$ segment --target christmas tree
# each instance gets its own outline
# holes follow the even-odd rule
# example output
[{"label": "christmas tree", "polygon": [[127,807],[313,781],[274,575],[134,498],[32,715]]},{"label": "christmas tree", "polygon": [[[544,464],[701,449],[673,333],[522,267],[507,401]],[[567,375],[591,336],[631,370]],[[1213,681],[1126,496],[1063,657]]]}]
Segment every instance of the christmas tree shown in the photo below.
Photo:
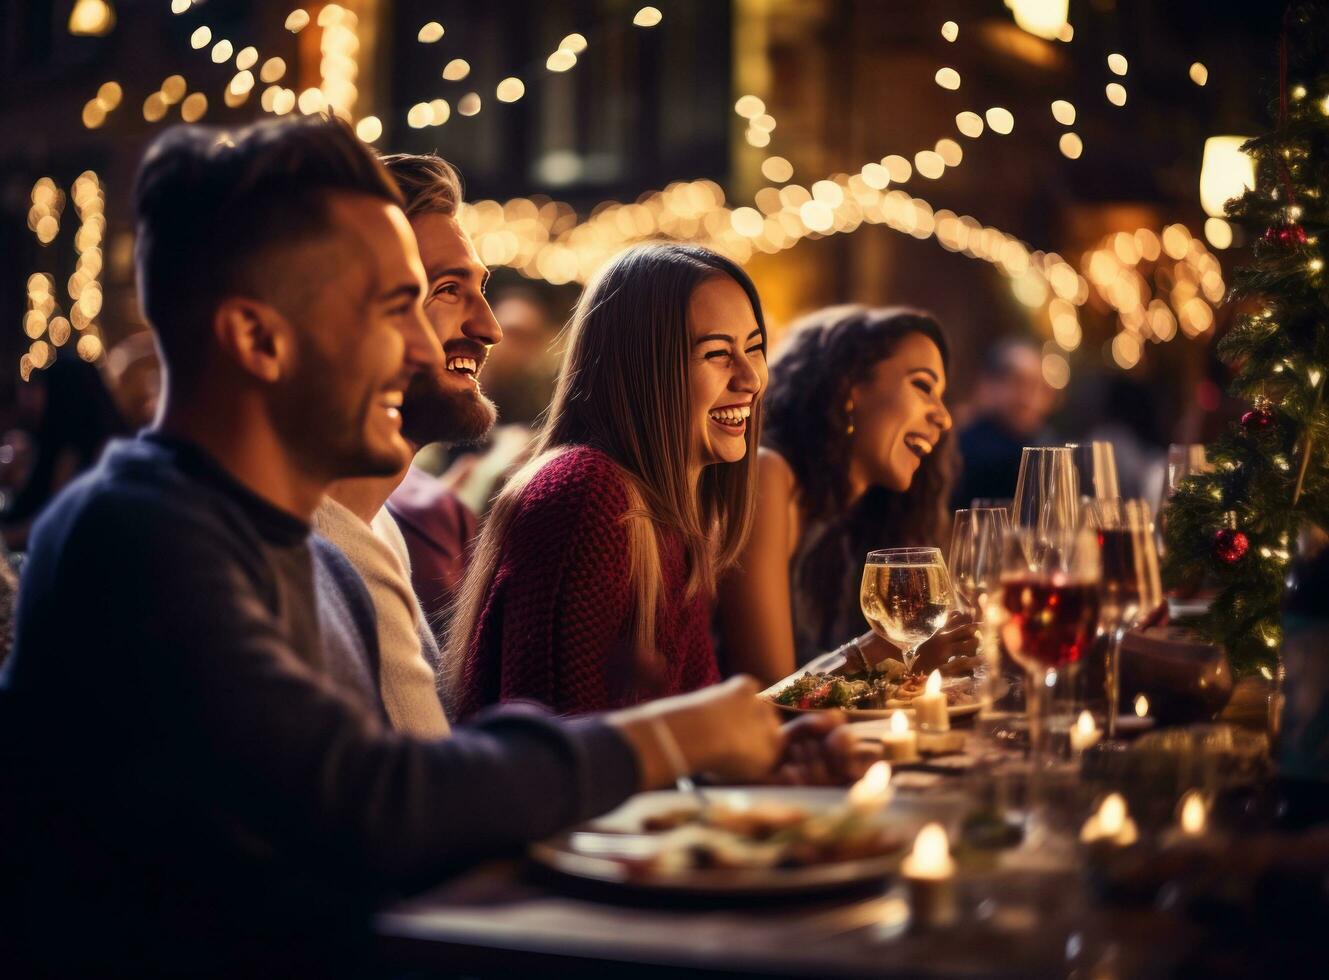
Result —
[{"label": "christmas tree", "polygon": [[1236,675],[1274,668],[1281,639],[1280,607],[1288,565],[1296,550],[1298,533],[1309,524],[1329,528],[1329,417],[1323,395],[1329,358],[1329,272],[1325,268],[1329,229],[1329,11],[1324,3],[1293,3],[1284,17],[1275,131],[1244,144],[1256,165],[1256,187],[1226,205],[1229,219],[1245,228],[1252,245],[1252,263],[1236,272],[1229,300],[1245,312],[1218,344],[1218,355],[1233,372],[1229,392],[1252,406],[1226,435],[1207,448],[1213,471],[1184,480],[1168,509],[1164,577],[1170,585],[1207,580],[1221,589],[1207,613],[1191,622],[1202,636],[1225,646]]}]

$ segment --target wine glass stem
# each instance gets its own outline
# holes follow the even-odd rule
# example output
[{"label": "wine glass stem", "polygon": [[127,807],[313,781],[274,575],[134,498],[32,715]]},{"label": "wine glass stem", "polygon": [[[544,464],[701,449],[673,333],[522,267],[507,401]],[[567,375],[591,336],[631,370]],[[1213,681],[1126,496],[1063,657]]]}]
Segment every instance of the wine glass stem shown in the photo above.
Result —
[{"label": "wine glass stem", "polygon": [[918,655],[918,646],[914,646],[902,652],[902,658],[906,669],[906,673],[909,674],[913,672],[913,667]]},{"label": "wine glass stem", "polygon": [[1114,739],[1117,734],[1117,721],[1119,712],[1120,692],[1120,666],[1121,648],[1126,630],[1124,622],[1111,631],[1108,653],[1108,661],[1105,667],[1105,679],[1107,708],[1106,731],[1108,739]]},{"label": "wine glass stem", "polygon": [[1045,763],[1047,746],[1048,726],[1051,704],[1049,689],[1047,683],[1048,672],[1044,669],[1028,673],[1028,680],[1031,690],[1027,692],[1026,700],[1029,719],[1029,731],[1032,769],[1034,773],[1038,773]]}]

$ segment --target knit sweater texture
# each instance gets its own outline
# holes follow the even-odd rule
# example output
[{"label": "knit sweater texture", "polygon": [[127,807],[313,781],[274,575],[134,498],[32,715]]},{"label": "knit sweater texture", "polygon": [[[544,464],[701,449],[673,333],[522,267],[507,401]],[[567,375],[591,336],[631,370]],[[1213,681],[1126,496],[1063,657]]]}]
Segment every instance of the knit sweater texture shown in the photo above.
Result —
[{"label": "knit sweater texture", "polygon": [[461,671],[454,700],[458,721],[497,701],[534,700],[566,715],[609,709],[697,689],[720,680],[708,626],[709,602],[705,595],[686,596],[688,569],[680,536],[667,530],[658,533],[662,576],[656,619],[655,663],[648,678],[637,665],[631,636],[633,592],[629,576],[628,492],[622,472],[606,453],[580,445],[566,451],[542,467],[523,490],[501,546],[498,562]]},{"label": "knit sweater texture", "polygon": [[392,517],[382,508],[369,524],[332,497],[326,497],[313,516],[313,528],[342,551],[365,582],[376,613],[379,650],[379,685],[385,709],[395,731],[422,738],[438,738],[449,734],[449,728],[437,690],[435,669],[437,649],[411,585],[406,547]]}]

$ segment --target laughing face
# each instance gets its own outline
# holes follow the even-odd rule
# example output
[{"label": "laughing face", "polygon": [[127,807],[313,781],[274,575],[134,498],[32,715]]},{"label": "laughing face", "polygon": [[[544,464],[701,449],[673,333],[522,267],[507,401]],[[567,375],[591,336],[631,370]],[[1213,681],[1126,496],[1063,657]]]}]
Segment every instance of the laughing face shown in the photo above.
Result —
[{"label": "laughing face", "polygon": [[404,435],[418,447],[431,442],[470,442],[482,438],[494,424],[496,415],[493,404],[483,395],[478,379],[490,346],[501,341],[502,332],[482,291],[490,273],[479,258],[471,242],[454,217],[439,212],[415,216],[411,221],[429,281],[423,310],[443,350],[444,364],[418,373],[411,380],[402,411]]},{"label": "laughing face", "polygon": [[923,459],[934,450],[943,433],[951,428],[951,418],[942,401],[946,383],[945,369],[940,352],[933,341],[921,333],[912,333],[901,339],[893,355],[876,363],[867,380],[853,386],[850,393],[853,406],[850,459],[851,481],[861,486],[879,486],[899,493],[908,490]]},{"label": "laughing face", "polygon": [[743,289],[727,275],[718,275],[703,282],[692,294],[689,307],[689,325],[692,348],[689,371],[690,400],[693,414],[693,452],[700,465],[739,461],[746,455],[748,421],[767,382],[765,339],[755,319],[752,305]]}]

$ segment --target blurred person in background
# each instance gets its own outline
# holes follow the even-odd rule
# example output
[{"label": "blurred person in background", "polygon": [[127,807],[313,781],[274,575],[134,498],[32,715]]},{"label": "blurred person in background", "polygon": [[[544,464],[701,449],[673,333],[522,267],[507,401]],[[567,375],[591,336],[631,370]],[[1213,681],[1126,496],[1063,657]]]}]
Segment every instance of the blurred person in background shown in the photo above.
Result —
[{"label": "blurred person in background", "polygon": [[[865,630],[858,595],[864,555],[874,548],[941,545],[953,463],[949,437],[951,417],[943,401],[949,348],[939,325],[929,314],[909,309],[841,306],[821,310],[795,325],[772,361],[758,468],[757,501],[753,529],[736,567],[723,579],[717,609],[725,671],[750,673],[768,685],[792,673],[799,664],[855,638],[873,663],[892,655],[895,649]],[[920,665],[971,652],[973,627],[956,621],[921,650]]]},{"label": "blurred person in background", "polygon": [[1154,386],[1135,379],[1123,372],[1116,372],[1108,378],[1101,411],[1095,414],[1097,421],[1089,428],[1082,441],[1105,440],[1113,445],[1120,496],[1124,498],[1142,498],[1154,504],[1160,499],[1165,481],[1168,438],[1164,420],[1172,417],[1164,412]]},{"label": "blurred person in background", "polygon": [[524,286],[509,286],[496,293],[492,300],[493,313],[504,333],[504,343],[492,352],[486,371],[486,390],[497,407],[500,421],[506,424],[533,425],[548,406],[553,394],[559,363],[556,341],[561,325],[551,311],[549,301],[534,289]]},{"label": "blurred person in background", "polygon": [[1008,337],[994,344],[983,356],[972,401],[973,421],[960,430],[957,441],[962,462],[961,472],[951,497],[952,508],[967,508],[975,498],[1001,499],[1013,497],[1023,447],[1044,445],[1050,437],[1046,429],[1047,420],[1054,407],[1055,393],[1042,376],[1042,350],[1031,341]]},{"label": "blurred person in background", "polygon": [[154,421],[161,392],[161,371],[159,359],[150,331],[140,331],[124,339],[108,352],[106,361],[107,369],[112,379],[113,394],[121,412],[131,431],[146,427]]},{"label": "blurred person in background", "polygon": [[98,368],[72,355],[58,357],[48,369],[33,372],[31,380],[19,387],[20,411],[26,417],[33,445],[31,465],[10,506],[0,516],[5,546],[15,551],[25,551],[31,524],[56,493],[77,475],[92,466],[109,439],[127,429]]}]

